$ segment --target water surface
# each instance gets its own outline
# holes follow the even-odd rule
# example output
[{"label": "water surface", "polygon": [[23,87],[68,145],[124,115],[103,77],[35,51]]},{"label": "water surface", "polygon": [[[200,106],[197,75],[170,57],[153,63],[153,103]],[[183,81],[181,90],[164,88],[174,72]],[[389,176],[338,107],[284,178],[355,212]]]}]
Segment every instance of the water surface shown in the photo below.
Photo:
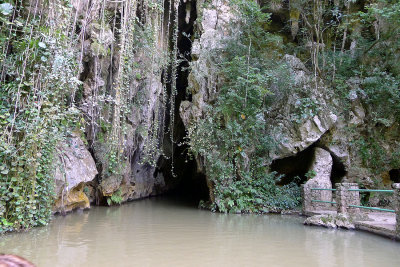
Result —
[{"label": "water surface", "polygon": [[400,243],[367,233],[341,230],[333,230],[302,225],[304,218],[292,216],[271,215],[267,216],[218,214],[198,209],[184,202],[171,198],[161,197],[138,201],[116,207],[93,207],[90,211],[73,213],[65,217],[57,215],[49,226],[34,229],[25,233],[16,233],[0,236],[0,252],[18,254],[32,261],[40,267],[53,266],[200,266],[366,266],[400,266]]}]

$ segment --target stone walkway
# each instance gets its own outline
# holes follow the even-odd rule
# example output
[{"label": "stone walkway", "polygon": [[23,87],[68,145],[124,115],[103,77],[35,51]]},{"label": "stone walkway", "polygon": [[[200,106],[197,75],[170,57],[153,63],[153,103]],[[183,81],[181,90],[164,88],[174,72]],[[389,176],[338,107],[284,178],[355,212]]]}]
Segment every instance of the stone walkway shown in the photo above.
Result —
[{"label": "stone walkway", "polygon": [[[396,214],[388,212],[370,211],[365,212],[361,212],[357,215],[358,219],[353,222],[356,229],[369,232],[391,238],[392,239],[399,239],[396,235]],[[337,212],[333,210],[316,210],[311,212],[307,212],[306,216],[321,215],[337,215]]]},{"label": "stone walkway", "polygon": [[366,231],[385,236],[391,238],[396,239],[396,216],[394,213],[384,212],[365,212],[363,213],[367,218],[364,220],[358,220],[354,223],[357,229]]},{"label": "stone walkway", "polygon": [[[308,217],[303,223],[309,225],[322,226],[335,228],[356,229],[370,232],[398,240],[400,241],[400,183],[391,184],[393,189],[359,189],[358,183],[336,183],[334,189],[329,186],[326,187],[310,186],[307,183],[302,186],[302,213]],[[384,211],[378,207],[373,207],[370,209],[361,205],[360,193],[366,192],[389,193],[393,195],[390,209],[395,213]],[[329,196],[324,192],[331,192],[335,192]]]}]

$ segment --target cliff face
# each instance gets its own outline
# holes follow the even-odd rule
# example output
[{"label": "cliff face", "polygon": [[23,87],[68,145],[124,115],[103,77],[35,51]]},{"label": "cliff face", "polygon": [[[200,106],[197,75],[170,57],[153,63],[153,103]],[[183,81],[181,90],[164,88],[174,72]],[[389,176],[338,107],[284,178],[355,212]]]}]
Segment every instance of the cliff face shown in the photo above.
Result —
[{"label": "cliff face", "polygon": [[99,204],[114,204],[159,194],[175,188],[184,174],[192,172],[186,169],[186,163],[180,143],[184,141],[185,131],[178,113],[180,101],[186,98],[186,68],[191,59],[190,54],[191,44],[190,39],[193,34],[193,24],[196,19],[196,3],[191,1],[154,2],[140,1],[129,1],[121,4],[101,1],[73,1],[72,8],[79,37],[76,46],[82,64],[79,76],[83,88],[81,97],[77,102],[83,113],[86,123],[84,134],[87,141],[87,147],[91,153],[99,173],[89,181],[83,180],[78,186],[87,193],[91,202]]},{"label": "cliff face", "polygon": [[[83,112],[86,121],[85,134],[87,145],[93,156],[99,173],[87,185],[86,190],[90,190],[91,200],[99,203],[115,204],[163,192],[168,188],[161,173],[156,171],[156,164],[160,151],[165,113],[165,103],[167,99],[166,83],[161,80],[168,80],[161,75],[168,72],[168,59],[173,30],[172,26],[175,21],[167,15],[175,12],[174,6],[154,4],[156,6],[150,6],[143,2],[130,1],[122,3],[116,3],[100,1],[72,1],[72,11],[75,17],[75,30],[80,33],[76,45],[82,63],[79,76],[83,88],[81,97],[77,103]],[[149,158],[144,159],[144,150]]]},{"label": "cliff face", "polygon": [[[175,116],[180,102],[179,98],[185,99],[184,76],[182,70],[190,59],[190,39],[182,34],[193,34],[193,23],[196,18],[195,3],[174,1],[69,1],[52,1],[33,0],[14,3],[0,4],[2,50],[1,73],[1,133],[1,190],[0,212],[6,219],[1,222],[1,230],[19,229],[39,224],[46,224],[51,210],[58,212],[70,211],[75,208],[88,208],[90,203],[111,205],[162,193],[178,185],[170,167],[185,161],[175,160],[177,147],[184,135],[179,116]],[[30,214],[19,215],[26,208],[31,210]],[[32,204],[39,212],[33,211]]]},{"label": "cliff face", "polygon": [[[284,55],[282,65],[286,65],[289,70],[293,86],[285,91],[277,92],[270,88],[275,96],[274,101],[263,115],[266,124],[274,130],[265,133],[274,139],[276,145],[264,157],[269,169],[285,176],[277,182],[282,185],[290,183],[297,175],[303,183],[310,178],[330,189],[335,182],[357,182],[366,187],[386,187],[399,180],[399,163],[396,159],[399,149],[398,134],[399,120],[395,119],[396,107],[392,112],[380,113],[388,100],[393,106],[398,105],[399,90],[395,85],[395,95],[389,94],[375,102],[384,85],[378,83],[376,91],[370,90],[370,82],[375,79],[374,74],[378,68],[375,64],[387,64],[388,58],[397,55],[388,55],[381,61],[369,49],[379,42],[379,39],[367,47],[367,53],[358,34],[364,26],[364,31],[372,31],[368,26],[357,24],[358,17],[354,14],[364,6],[356,4],[341,5],[337,0],[331,7],[325,3],[314,4],[322,9],[313,12],[308,2],[303,6],[295,1],[286,2],[273,4],[262,3],[271,14],[271,23],[267,26],[271,32],[277,33],[283,40],[282,46],[293,45],[309,49],[311,56],[321,54],[311,58],[307,65],[298,57],[288,54]],[[191,71],[189,75],[189,89],[192,94],[192,100],[180,103],[180,114],[186,127],[189,131],[189,136],[195,138],[197,129],[210,115],[209,110],[217,106],[218,98],[226,78],[221,75],[221,64],[216,54],[230,54],[225,47],[227,40],[235,38],[243,24],[249,23],[247,16],[244,20],[240,8],[226,1],[212,1],[201,10],[199,16],[202,20],[197,23],[198,38],[193,41]],[[344,36],[339,36],[330,29],[323,33],[318,32],[318,28],[328,15],[324,12],[331,8],[347,14],[352,27],[346,28]],[[205,171],[210,192],[210,201],[215,202],[215,188],[222,184],[207,171],[207,158],[210,154],[200,149],[194,153],[200,173]],[[344,53],[354,61],[354,69],[366,68],[365,78],[356,73],[339,78],[335,77],[344,63]],[[380,25],[372,35],[390,30],[386,19],[376,14],[374,25]],[[238,160],[236,168],[245,170],[251,150],[241,151],[239,146],[239,151],[243,159]],[[341,38],[341,52],[336,54],[337,63],[328,56],[336,49],[333,38]],[[286,48],[277,49],[272,46],[266,48],[261,52],[282,53],[291,50]],[[365,7],[380,10],[381,14],[385,8],[392,8],[365,3]],[[325,170],[315,171],[313,166],[320,161],[325,163]],[[371,203],[382,203],[388,200],[371,197]],[[328,162],[321,156],[326,154],[332,159]],[[316,27],[308,33],[307,28],[310,24]],[[386,75],[396,75],[396,71],[388,71]],[[300,51],[297,55],[304,58],[304,54]],[[299,28],[303,31],[303,36],[299,36]],[[313,38],[317,41],[312,43],[308,38]],[[250,55],[251,44],[247,43]]]},{"label": "cliff face", "polygon": [[[258,5],[220,0],[129,1],[73,0],[68,4],[58,0],[48,6],[46,1],[34,0],[12,5],[2,4],[1,9],[2,37],[6,41],[2,43],[1,79],[5,89],[1,95],[0,122],[3,131],[1,153],[2,184],[16,188],[0,201],[0,211],[10,220],[17,220],[13,215],[20,204],[16,193],[22,184],[32,189],[32,197],[37,193],[44,177],[55,177],[56,204],[53,210],[60,212],[89,207],[91,203],[110,205],[158,194],[171,190],[184,180],[207,185],[211,202],[221,202],[221,188],[232,190],[232,186],[250,186],[254,192],[254,168],[261,177],[274,172],[285,176],[274,181],[282,187],[299,178],[298,184],[310,178],[316,162],[327,161],[317,155],[332,159],[317,174],[330,172],[330,183],[341,181],[359,182],[368,187],[388,184],[399,179],[399,148],[398,90],[395,77],[398,69],[379,59],[379,50],[393,44],[397,31],[393,32],[389,22],[395,12],[385,16],[378,12],[371,14],[371,25],[360,25],[367,20],[347,19],[364,8],[359,3],[344,4],[339,1],[301,4],[297,1],[274,1]],[[196,150],[195,128],[212,118],[216,129],[231,129],[231,135],[219,138],[241,137],[223,153],[232,158],[221,158],[217,140],[210,140],[216,150]],[[227,87],[239,86],[245,80],[245,96],[239,89],[234,97],[243,99],[243,110],[236,110],[238,105],[221,107],[222,96],[228,103],[231,91],[224,96]],[[248,88],[259,94],[262,108],[246,115]],[[230,123],[244,128],[251,119],[255,124],[245,129],[257,133],[242,147],[241,133],[233,133]],[[231,173],[218,173],[209,160],[214,157],[222,160],[220,164],[233,168]],[[392,10],[397,6],[371,6],[367,12]],[[242,61],[245,67],[237,73],[237,84],[229,76]],[[386,94],[393,109],[392,115],[380,102]],[[239,205],[236,196],[225,203],[231,207]],[[319,28],[326,21],[330,21],[329,30],[324,31]],[[393,91],[379,91],[380,81]],[[258,142],[268,138],[268,148],[259,149],[264,143]],[[233,49],[244,52],[243,56],[230,54]],[[387,58],[393,61],[398,52],[388,53]],[[36,168],[29,170],[29,163],[37,159]],[[21,150],[29,157],[20,162]],[[238,40],[237,45],[242,47],[232,47],[232,40]],[[222,113],[214,118],[213,111]],[[250,211],[240,207],[237,211]],[[377,71],[384,64],[386,69]]]}]

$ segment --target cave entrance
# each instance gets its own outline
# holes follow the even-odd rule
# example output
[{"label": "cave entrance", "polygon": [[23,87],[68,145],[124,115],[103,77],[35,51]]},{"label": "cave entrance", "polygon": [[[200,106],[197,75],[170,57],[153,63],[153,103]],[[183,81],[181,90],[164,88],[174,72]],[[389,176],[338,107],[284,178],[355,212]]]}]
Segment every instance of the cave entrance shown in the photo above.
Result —
[{"label": "cave entrance", "polygon": [[393,169],[389,171],[390,180],[394,183],[400,183],[400,169]]},{"label": "cave entrance", "polygon": [[[271,165],[271,170],[283,176],[277,183],[279,185],[285,185],[290,183],[294,180],[298,185],[305,183],[307,180],[306,174],[310,169],[313,161],[314,155],[314,148],[318,146],[315,143],[302,151],[293,156],[288,157],[280,159],[274,160]],[[339,158],[325,147],[320,147],[329,152],[332,158],[332,168],[330,178],[333,188],[335,187],[335,183],[340,183],[346,175],[347,173],[345,166]]]},{"label": "cave entrance", "polygon": [[326,150],[330,152],[333,162],[330,180],[331,180],[332,184],[332,187],[335,188],[335,184],[337,183],[341,183],[343,180],[343,179],[347,174],[346,167],[338,157],[327,149]]},{"label": "cave entrance", "polygon": [[[279,185],[285,185],[290,183],[294,180],[297,184],[301,184],[307,181],[306,175],[312,163],[313,157],[314,152],[313,151],[314,145],[311,146],[293,156],[285,157],[287,158],[278,159],[274,160],[271,165],[270,170],[278,173],[278,175],[284,175],[277,183]],[[296,177],[300,179],[295,181]]]},{"label": "cave entrance", "polygon": [[[196,204],[201,200],[208,200],[209,196],[209,192],[204,174],[199,173],[196,161],[188,154],[189,148],[185,142],[187,134],[185,127],[179,113],[179,106],[183,100],[191,100],[191,95],[187,90],[188,85],[189,65],[191,61],[192,37],[194,33],[194,23],[197,18],[196,0],[188,1],[181,0],[178,9],[178,14],[172,13],[171,21],[175,21],[176,15],[178,16],[177,57],[178,63],[176,77],[172,77],[172,66],[170,66],[167,82],[167,92],[171,97],[172,85],[172,79],[176,79],[176,94],[174,97],[173,113],[174,117],[174,122],[171,127],[171,100],[167,105],[168,112],[166,112],[163,147],[166,156],[161,157],[159,164],[159,169],[163,174],[167,183],[171,185],[171,189],[168,193],[184,198]],[[174,49],[173,40],[170,40],[170,49]],[[173,142],[171,142],[171,131],[172,135]],[[174,38],[173,33],[169,35]],[[170,128],[173,127],[173,132]]]}]

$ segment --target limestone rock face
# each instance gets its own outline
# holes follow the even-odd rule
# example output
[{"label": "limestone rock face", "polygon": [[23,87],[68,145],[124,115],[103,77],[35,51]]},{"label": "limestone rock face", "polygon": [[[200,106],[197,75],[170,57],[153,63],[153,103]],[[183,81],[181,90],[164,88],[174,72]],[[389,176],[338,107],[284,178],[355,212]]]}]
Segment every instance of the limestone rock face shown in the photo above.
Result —
[{"label": "limestone rock face", "polygon": [[[285,59],[294,80],[294,85],[302,90],[291,92],[288,96],[281,99],[275,104],[276,108],[269,118],[270,123],[277,126],[279,130],[276,134],[275,138],[279,143],[278,149],[272,157],[275,159],[291,156],[305,149],[317,141],[329,130],[334,126],[338,118],[333,109],[335,103],[332,103],[329,92],[323,83],[312,75],[299,58],[291,55],[285,55]],[[314,115],[303,118],[303,113],[314,113]],[[309,104],[315,105],[315,110],[309,109]],[[298,94],[303,91],[306,96]],[[295,115],[299,117],[292,117]]]},{"label": "limestone rock face", "polygon": [[214,63],[209,56],[211,50],[223,47],[222,40],[227,37],[232,30],[230,22],[235,19],[228,1],[212,0],[210,4],[204,8],[198,6],[197,10],[202,10],[202,18],[201,23],[198,27],[197,31],[201,33],[200,38],[193,40],[192,53],[191,71],[188,78],[189,82],[189,89],[192,94],[192,101],[182,101],[180,107],[180,115],[186,128],[194,121],[202,117],[205,106],[205,104],[213,100],[216,96],[216,76]]},{"label": "limestone rock face", "polygon": [[54,164],[55,168],[55,182],[56,188],[55,190],[57,197],[54,208],[55,213],[63,211],[67,212],[77,208],[89,208],[90,206],[89,199],[83,191],[85,184],[93,180],[98,173],[95,162],[90,153],[86,148],[81,138],[77,134],[72,134],[66,141],[61,143],[58,145]]},{"label": "limestone rock face", "polygon": [[[223,39],[230,37],[234,31],[232,27],[235,16],[233,12],[232,7],[227,0],[213,0],[205,6],[203,1],[197,1],[198,19],[202,23],[198,23],[195,31],[201,36],[193,41],[191,54],[192,58],[191,66],[191,70],[188,76],[188,90],[192,95],[192,101],[182,101],[179,108],[179,113],[184,125],[186,129],[190,129],[190,125],[203,117],[206,105],[214,100],[217,96],[218,78],[216,74],[216,67],[214,62],[210,56],[213,49],[223,48]],[[213,184],[206,175],[206,180],[210,195],[210,200],[214,201],[213,189]],[[196,157],[197,166],[198,172],[205,172],[202,158]]]},{"label": "limestone rock face", "polygon": [[[366,94],[362,92],[362,78],[354,78],[345,82],[351,89],[346,97],[349,105],[345,110],[340,98],[333,88],[329,88],[318,75],[309,70],[301,60],[293,55],[285,55],[284,59],[293,79],[295,88],[291,88],[274,102],[265,119],[267,125],[271,125],[274,130],[271,134],[277,143],[276,151],[270,151],[270,161],[293,156],[313,145],[325,148],[332,156],[336,162],[340,164],[342,173],[338,179],[343,182],[361,182],[368,188],[375,187],[374,182],[379,177],[389,177],[389,170],[400,168],[399,164],[393,165],[392,155],[399,152],[400,126],[394,122],[393,118],[384,118],[381,122],[369,121],[370,114],[375,113],[365,104]],[[235,33],[235,27],[230,22],[235,20],[234,13],[226,2],[213,0],[208,7],[200,8],[201,1],[197,2],[200,21],[195,30],[201,36],[193,41],[191,69],[189,76],[189,89],[192,94],[192,101],[182,101],[180,108],[180,115],[187,130],[193,122],[203,118],[206,106],[212,104],[217,95],[217,91],[223,81],[216,77],[215,66],[211,57],[211,51],[216,48],[222,48],[224,38],[231,36]],[[373,147],[367,142],[372,142],[377,145],[376,154],[382,158],[380,166],[384,172],[371,169],[375,159],[365,159],[360,151]],[[390,179],[383,179],[383,183],[387,186],[391,183]],[[198,163],[199,171],[203,171],[202,165]],[[327,199],[330,193],[326,191]]]},{"label": "limestone rock face", "polygon": [[[314,171],[315,175],[314,177],[306,182],[305,187],[312,188],[319,188],[332,189],[332,184],[330,178],[332,169],[333,161],[331,156],[329,152],[321,148],[314,148],[314,155],[313,162],[310,168],[310,170]],[[317,200],[328,201],[332,201],[332,192],[323,190],[312,190],[311,195],[312,199]],[[312,205],[316,208],[324,208],[330,204],[320,203],[315,203]]]},{"label": "limestone rock face", "polygon": [[[154,43],[136,47],[134,51],[124,52],[132,55],[131,61],[136,63],[137,67],[130,67],[129,88],[125,88],[123,100],[130,103],[125,105],[124,115],[116,125],[120,124],[121,130],[118,137],[119,152],[119,166],[113,166],[114,170],[109,172],[110,160],[110,151],[115,145],[110,145],[111,133],[109,124],[112,123],[114,114],[109,111],[115,109],[110,103],[114,101],[115,90],[121,68],[120,64],[121,57],[128,62],[128,59],[120,55],[121,45],[120,31],[112,30],[112,23],[103,23],[102,12],[120,13],[122,7],[121,2],[103,1],[97,0],[91,1],[85,0],[81,1],[73,0],[72,4],[77,14],[77,20],[84,29],[79,47],[84,49],[81,54],[83,65],[81,76],[83,87],[83,97],[80,108],[90,121],[85,131],[87,139],[90,144],[100,172],[90,191],[91,201],[95,200],[101,203],[105,203],[104,199],[116,194],[121,197],[122,202],[163,192],[164,179],[161,173],[155,174],[156,168],[147,164],[140,164],[146,147],[160,147],[163,141],[150,139],[150,131],[160,139],[163,138],[159,129],[163,129],[166,111],[164,111],[163,96],[164,85],[162,79],[163,66],[169,43],[172,37],[166,27],[170,27],[170,23],[166,23],[168,18],[160,12],[155,12],[150,15],[151,21],[146,22],[154,31]],[[139,41],[150,42],[145,37]],[[129,38],[139,35],[138,31]],[[140,2],[133,5],[141,6]],[[158,160],[156,154],[154,161]],[[151,53],[147,50],[151,47]]]},{"label": "limestone rock face", "polygon": [[315,177],[309,180],[306,184],[310,183],[314,183],[319,186],[328,186],[324,188],[331,188],[332,186],[330,179],[330,176],[332,168],[332,162],[333,164],[332,158],[329,152],[321,148],[318,147],[314,149],[314,157],[312,165],[310,169],[315,172]]}]

